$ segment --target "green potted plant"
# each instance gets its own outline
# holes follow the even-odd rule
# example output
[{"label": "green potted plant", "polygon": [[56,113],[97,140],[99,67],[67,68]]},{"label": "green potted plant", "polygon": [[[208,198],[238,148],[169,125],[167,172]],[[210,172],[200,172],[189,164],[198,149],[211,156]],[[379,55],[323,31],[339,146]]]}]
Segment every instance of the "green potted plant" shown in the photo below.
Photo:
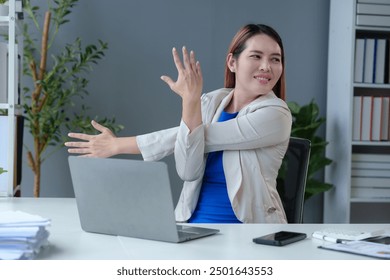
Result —
[{"label": "green potted plant", "polygon": [[319,116],[319,107],[313,100],[308,104],[301,106],[294,102],[288,102],[288,106],[292,114],[293,120],[291,136],[309,139],[311,142],[311,150],[308,171],[305,194],[305,200],[306,200],[314,195],[324,192],[332,188],[332,184],[323,182],[316,177],[320,171],[323,171],[325,167],[333,161],[325,157],[325,148],[328,143],[321,137],[317,135],[317,129],[327,120],[324,118]]},{"label": "green potted plant", "polygon": [[[34,6],[30,0],[24,0],[23,4],[25,15],[23,30],[24,42],[24,57],[23,74],[31,78],[32,86],[24,88],[22,96],[23,107],[25,114],[25,126],[29,129],[34,141],[32,148],[26,146],[28,163],[34,174],[34,197],[40,197],[41,164],[47,157],[45,152],[49,146],[59,149],[63,146],[68,131],[80,130],[87,133],[92,131],[90,123],[92,118],[86,114],[88,107],[82,103],[82,99],[88,94],[87,88],[88,82],[86,76],[92,69],[92,65],[96,65],[104,56],[108,44],[99,40],[97,44],[91,44],[83,48],[80,37],[71,43],[64,45],[62,51],[57,45],[55,50],[52,46],[57,37],[59,29],[70,20],[67,17],[79,0],[48,0],[48,9],[44,15],[43,23],[40,23],[40,6]],[[100,118],[94,117],[94,119],[106,126],[116,133],[123,129],[123,126],[115,124],[115,119]],[[81,114],[72,113],[72,111],[82,111]],[[81,107],[77,110],[73,108],[77,105]],[[41,5],[41,0],[36,2]],[[29,30],[35,28],[34,32]]]}]

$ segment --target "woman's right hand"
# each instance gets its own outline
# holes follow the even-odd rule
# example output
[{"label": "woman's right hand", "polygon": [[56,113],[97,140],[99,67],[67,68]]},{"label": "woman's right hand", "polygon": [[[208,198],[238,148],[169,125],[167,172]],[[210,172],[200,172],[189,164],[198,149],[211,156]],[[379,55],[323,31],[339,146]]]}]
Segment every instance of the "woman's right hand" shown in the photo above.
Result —
[{"label": "woman's right hand", "polygon": [[200,64],[195,58],[195,54],[192,50],[189,54],[187,50],[184,46],[182,50],[183,56],[183,62],[181,61],[178,53],[175,47],[172,51],[174,62],[178,72],[178,77],[176,81],[173,81],[169,76],[162,76],[161,79],[177,94],[182,98],[182,119],[191,132],[202,123],[201,110],[201,96],[203,84],[203,79]]},{"label": "woman's right hand", "polygon": [[101,133],[96,135],[90,135],[82,133],[72,133],[72,132],[68,134],[69,137],[78,139],[83,141],[78,141],[66,142],[65,146],[69,147],[68,152],[74,154],[80,154],[86,157],[101,157],[103,158],[112,156],[117,154],[116,147],[117,147],[116,142],[117,138],[110,129],[107,128],[94,121],[91,122],[93,127]]}]

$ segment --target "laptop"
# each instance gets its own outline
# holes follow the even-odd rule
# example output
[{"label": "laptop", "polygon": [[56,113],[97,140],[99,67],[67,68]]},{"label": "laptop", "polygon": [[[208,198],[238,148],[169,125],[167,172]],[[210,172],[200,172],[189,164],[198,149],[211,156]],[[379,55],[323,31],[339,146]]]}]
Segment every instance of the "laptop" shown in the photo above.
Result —
[{"label": "laptop", "polygon": [[130,237],[178,243],[211,235],[219,232],[219,230],[200,227],[196,227],[176,224],[168,168],[166,162],[149,162],[140,160],[109,158],[94,158],[71,156],[68,159],[79,216],[82,229],[87,232]]}]

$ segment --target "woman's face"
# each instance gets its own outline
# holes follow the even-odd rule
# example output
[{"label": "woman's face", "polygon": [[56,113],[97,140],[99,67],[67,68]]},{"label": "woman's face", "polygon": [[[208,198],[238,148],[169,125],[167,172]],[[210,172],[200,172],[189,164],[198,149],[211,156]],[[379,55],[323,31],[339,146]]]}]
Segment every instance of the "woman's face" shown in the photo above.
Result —
[{"label": "woman's face", "polygon": [[236,81],[235,91],[244,93],[249,95],[255,97],[269,93],[274,87],[281,76],[283,70],[281,49],[277,42],[269,36],[264,34],[260,34],[249,38],[246,42],[246,47],[242,53],[236,59],[229,53],[228,63],[230,70],[235,73]]}]

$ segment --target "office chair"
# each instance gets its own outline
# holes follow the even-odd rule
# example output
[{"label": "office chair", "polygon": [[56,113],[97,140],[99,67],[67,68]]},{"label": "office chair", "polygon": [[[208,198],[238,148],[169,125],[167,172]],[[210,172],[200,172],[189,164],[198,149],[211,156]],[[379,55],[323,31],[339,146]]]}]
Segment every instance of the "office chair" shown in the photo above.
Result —
[{"label": "office chair", "polygon": [[291,137],[289,143],[281,168],[280,167],[277,183],[277,190],[281,198],[286,215],[288,223],[303,223],[303,214],[304,198],[309,162],[311,146],[311,142],[307,139]]}]

